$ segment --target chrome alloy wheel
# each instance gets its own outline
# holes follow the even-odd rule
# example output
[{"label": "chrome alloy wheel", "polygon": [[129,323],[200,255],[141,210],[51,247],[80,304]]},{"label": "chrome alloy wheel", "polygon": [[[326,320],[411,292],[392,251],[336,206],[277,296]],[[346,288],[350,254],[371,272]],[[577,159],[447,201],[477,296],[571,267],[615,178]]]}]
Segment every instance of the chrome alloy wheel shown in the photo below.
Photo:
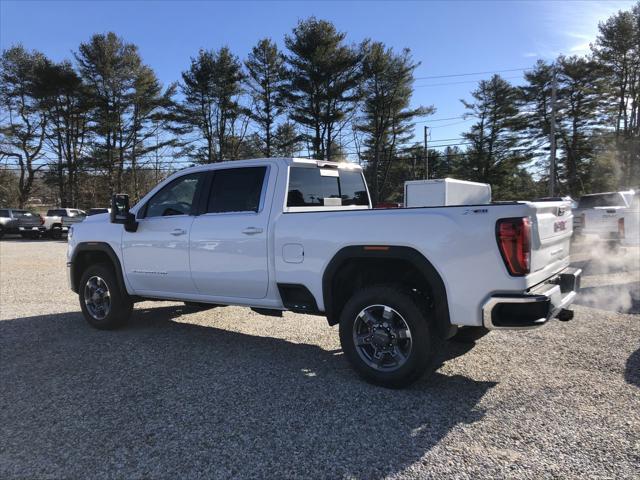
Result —
[{"label": "chrome alloy wheel", "polygon": [[87,281],[84,288],[84,299],[87,310],[92,317],[97,320],[103,320],[109,313],[111,309],[111,298],[109,289],[105,281],[100,276],[92,276]]},{"label": "chrome alloy wheel", "polygon": [[394,309],[385,305],[372,305],[365,308],[355,317],[353,328],[353,339],[358,355],[371,367],[379,371],[389,372],[397,370],[405,364],[411,352],[412,344],[411,331],[405,319]]}]

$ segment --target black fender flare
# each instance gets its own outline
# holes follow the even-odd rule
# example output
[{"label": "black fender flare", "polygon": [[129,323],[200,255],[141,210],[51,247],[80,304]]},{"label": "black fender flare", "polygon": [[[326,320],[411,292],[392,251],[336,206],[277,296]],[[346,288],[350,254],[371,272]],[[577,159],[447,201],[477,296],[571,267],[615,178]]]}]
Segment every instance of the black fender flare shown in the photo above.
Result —
[{"label": "black fender flare", "polygon": [[113,249],[107,242],[82,242],[75,246],[71,261],[67,264],[71,271],[69,276],[71,288],[74,292],[78,293],[80,279],[82,272],[77,272],[75,266],[77,263],[77,259],[80,254],[95,252],[100,252],[106,254],[109,258],[113,266],[119,289],[126,299],[129,295],[127,292],[120,261]]},{"label": "black fender flare", "polygon": [[354,258],[370,258],[395,259],[407,261],[418,269],[431,287],[437,331],[442,338],[447,338],[452,335],[452,325],[450,320],[446,288],[440,275],[431,262],[421,253],[413,248],[404,246],[381,246],[358,245],[345,247],[338,251],[328,264],[323,274],[322,283],[322,292],[325,312],[330,326],[338,323],[339,312],[333,312],[333,292],[332,285],[334,276],[343,264],[347,261]]}]

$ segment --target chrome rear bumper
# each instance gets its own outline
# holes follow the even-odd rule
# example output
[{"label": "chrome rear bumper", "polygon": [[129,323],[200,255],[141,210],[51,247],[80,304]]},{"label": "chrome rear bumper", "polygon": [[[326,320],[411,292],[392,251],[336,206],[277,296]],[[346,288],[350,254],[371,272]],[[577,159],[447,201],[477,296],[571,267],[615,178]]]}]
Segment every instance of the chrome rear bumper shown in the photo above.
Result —
[{"label": "chrome rear bumper", "polygon": [[580,286],[581,269],[571,268],[566,268],[558,274],[539,285],[524,293],[505,293],[491,296],[482,306],[484,326],[488,329],[529,329],[538,327],[545,324],[550,319],[555,317],[574,301]]}]

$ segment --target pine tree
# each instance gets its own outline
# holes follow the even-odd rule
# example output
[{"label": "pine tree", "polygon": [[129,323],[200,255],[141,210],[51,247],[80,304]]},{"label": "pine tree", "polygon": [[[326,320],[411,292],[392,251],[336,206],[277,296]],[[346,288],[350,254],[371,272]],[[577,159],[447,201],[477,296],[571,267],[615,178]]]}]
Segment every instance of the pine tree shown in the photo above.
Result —
[{"label": "pine tree", "polygon": [[524,164],[530,160],[530,156],[518,149],[519,145],[518,131],[520,127],[518,116],[518,104],[520,100],[520,91],[498,75],[494,75],[490,80],[482,80],[472,94],[474,101],[461,101],[471,116],[478,120],[463,137],[470,144],[461,163],[468,176],[468,179],[491,184],[496,198],[516,198],[519,192],[515,191],[510,183],[515,176],[521,176]]},{"label": "pine tree", "polygon": [[81,43],[78,51],[75,56],[80,74],[87,87],[90,100],[93,106],[92,119],[94,137],[93,150],[99,165],[106,169],[109,180],[109,189],[111,194],[122,190],[125,168],[131,168],[134,186],[134,197],[139,196],[137,181],[139,155],[151,152],[155,147],[151,145],[143,146],[144,141],[147,136],[143,131],[148,128],[154,128],[158,117],[164,115],[175,87],[171,86],[163,93],[158,79],[151,68],[143,64],[136,45],[127,43],[113,32],[105,34],[96,34],[87,43]]},{"label": "pine tree", "polygon": [[49,146],[56,156],[58,162],[55,166],[56,180],[61,206],[66,207],[78,207],[79,179],[79,173],[82,168],[90,138],[90,115],[92,107],[88,90],[68,60],[57,64],[48,64],[40,71],[41,81],[44,87],[45,105],[49,113],[47,136]]},{"label": "pine tree", "polygon": [[413,73],[419,64],[412,61],[409,49],[405,49],[397,55],[391,48],[387,49],[382,43],[376,42],[366,47],[362,68],[362,82],[361,87],[362,103],[361,114],[355,129],[363,135],[362,143],[363,157],[367,162],[366,170],[374,203],[384,199],[391,166],[397,157],[398,151],[406,147],[407,143],[413,136],[413,121],[416,117],[427,115],[433,112],[433,108],[427,107],[410,108],[410,102],[413,91]]},{"label": "pine tree", "polygon": [[331,160],[336,142],[346,123],[356,109],[358,97],[358,83],[361,75],[359,66],[362,58],[361,50],[344,44],[345,34],[337,31],[332,23],[312,17],[297,24],[291,36],[285,36],[285,43],[290,53],[286,58],[290,68],[290,80],[287,86],[287,97],[291,110],[290,118],[305,129],[304,138],[310,145],[310,149],[314,158]]},{"label": "pine tree", "polygon": [[182,104],[178,107],[174,118],[178,126],[174,131],[180,134],[195,133],[199,136],[198,140],[186,146],[185,153],[200,163],[210,163],[238,157],[241,140],[246,132],[247,122],[238,122],[247,112],[241,105],[239,99],[243,92],[242,85],[244,78],[241,65],[237,57],[231,53],[227,46],[215,51],[201,50],[196,58],[192,58],[189,70],[182,73],[182,90],[184,97]]},{"label": "pine tree", "polygon": [[44,96],[38,73],[49,61],[42,53],[36,51],[30,52],[18,45],[3,51],[0,61],[0,101],[2,108],[8,114],[3,116],[0,126],[0,159],[8,158],[13,159],[18,166],[18,203],[21,208],[26,203],[32,191],[36,173],[44,165],[36,165],[37,161],[43,157],[48,117],[46,110],[43,106]]},{"label": "pine tree", "polygon": [[599,25],[599,34],[592,48],[595,58],[602,67],[607,78],[608,92],[610,96],[610,112],[613,119],[614,136],[613,145],[621,165],[623,178],[632,184],[640,182],[640,1],[629,11],[620,11]]},{"label": "pine tree", "polygon": [[284,94],[287,77],[284,54],[280,53],[275,43],[269,39],[262,39],[251,51],[245,63],[248,74],[246,79],[252,102],[250,117],[258,127],[257,134],[260,140],[261,146],[260,150],[264,156],[271,157],[274,152],[274,128],[278,117],[283,113],[285,104],[284,99]]}]

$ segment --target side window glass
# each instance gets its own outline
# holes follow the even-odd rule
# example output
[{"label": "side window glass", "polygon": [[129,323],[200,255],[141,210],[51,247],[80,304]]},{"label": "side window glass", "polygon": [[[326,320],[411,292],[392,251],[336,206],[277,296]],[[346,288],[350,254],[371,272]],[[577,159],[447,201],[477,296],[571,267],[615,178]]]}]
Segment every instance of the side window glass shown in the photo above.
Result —
[{"label": "side window glass", "polygon": [[183,176],[171,182],[154,195],[148,202],[146,206],[146,218],[163,216],[186,215],[190,214],[196,191],[201,182],[204,177],[202,173],[196,173]]},{"label": "side window glass", "polygon": [[242,168],[236,168],[216,170],[214,174],[211,190],[207,206],[207,213],[242,212],[258,212],[263,185],[266,171],[266,167],[246,167]]},{"label": "side window glass", "polygon": [[8,218],[10,217],[9,212],[8,210],[0,210],[0,217],[3,218]]}]

